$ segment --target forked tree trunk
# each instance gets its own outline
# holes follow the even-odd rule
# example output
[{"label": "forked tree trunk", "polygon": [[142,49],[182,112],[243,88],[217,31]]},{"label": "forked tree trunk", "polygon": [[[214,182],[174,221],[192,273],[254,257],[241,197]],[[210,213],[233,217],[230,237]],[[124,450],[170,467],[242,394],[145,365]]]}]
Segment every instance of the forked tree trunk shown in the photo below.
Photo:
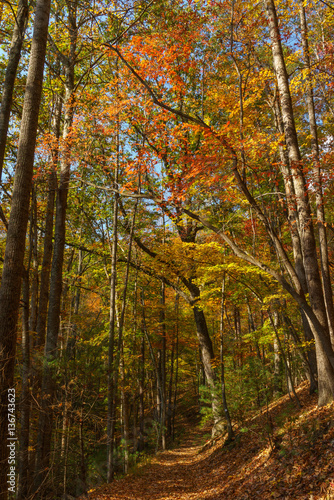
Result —
[{"label": "forked tree trunk", "polygon": [[0,293],[0,391],[1,395],[0,406],[0,500],[7,500],[8,446],[8,419],[8,389],[13,387],[14,366],[16,351],[17,326],[19,307],[27,225],[29,214],[29,208],[39,110],[42,88],[50,8],[50,0],[38,0],[36,5],[34,27],[22,116],[12,199]]}]

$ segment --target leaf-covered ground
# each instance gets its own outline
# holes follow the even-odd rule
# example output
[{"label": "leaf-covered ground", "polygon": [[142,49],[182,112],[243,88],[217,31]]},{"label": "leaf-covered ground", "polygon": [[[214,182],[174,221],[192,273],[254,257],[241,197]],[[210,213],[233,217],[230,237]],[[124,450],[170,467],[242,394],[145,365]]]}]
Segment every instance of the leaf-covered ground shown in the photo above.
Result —
[{"label": "leaf-covered ground", "polygon": [[204,444],[208,430],[188,425],[186,438],[179,448],[160,453],[147,465],[140,468],[135,472],[89,493],[89,500],[213,500],[224,499],[229,500],[284,499],[327,500],[334,499],[334,404],[321,408],[316,407],[317,396],[309,396],[305,383],[297,391],[303,406],[299,411],[286,395],[258,414],[249,418],[237,432],[237,437],[232,444],[224,446],[224,438]]}]

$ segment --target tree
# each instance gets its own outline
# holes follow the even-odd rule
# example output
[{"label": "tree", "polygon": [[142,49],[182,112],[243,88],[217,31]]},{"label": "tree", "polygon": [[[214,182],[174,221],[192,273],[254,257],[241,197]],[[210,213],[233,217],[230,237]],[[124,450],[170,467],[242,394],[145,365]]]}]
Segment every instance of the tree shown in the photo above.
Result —
[{"label": "tree", "polygon": [[45,57],[50,8],[50,0],[39,0],[36,6],[34,27],[21,126],[11,210],[8,228],[5,255],[0,292],[0,309],[1,327],[0,331],[1,375],[0,384],[1,398],[0,461],[1,465],[0,486],[1,499],[7,498],[7,491],[8,449],[7,445],[8,419],[8,389],[13,387],[14,366],[16,347],[17,323],[20,301],[20,296],[26,233],[29,211],[30,196],[33,171],[34,155],[38,122],[39,107],[41,98]]}]

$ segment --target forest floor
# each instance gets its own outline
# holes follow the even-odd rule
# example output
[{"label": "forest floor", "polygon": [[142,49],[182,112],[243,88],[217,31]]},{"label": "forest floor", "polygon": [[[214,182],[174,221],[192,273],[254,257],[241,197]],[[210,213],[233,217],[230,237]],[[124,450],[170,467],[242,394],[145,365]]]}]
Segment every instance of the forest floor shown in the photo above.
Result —
[{"label": "forest floor", "polygon": [[316,395],[309,396],[306,384],[302,384],[296,391],[303,406],[300,410],[286,395],[247,419],[236,430],[235,440],[230,444],[226,444],[224,437],[210,442],[209,427],[204,428],[194,425],[193,421],[183,422],[184,438],[178,447],[155,455],[149,463],[138,467],[135,471],[109,484],[90,492],[88,498],[92,500],[241,500],[289,499],[326,500],[334,499],[334,403],[318,409]]}]

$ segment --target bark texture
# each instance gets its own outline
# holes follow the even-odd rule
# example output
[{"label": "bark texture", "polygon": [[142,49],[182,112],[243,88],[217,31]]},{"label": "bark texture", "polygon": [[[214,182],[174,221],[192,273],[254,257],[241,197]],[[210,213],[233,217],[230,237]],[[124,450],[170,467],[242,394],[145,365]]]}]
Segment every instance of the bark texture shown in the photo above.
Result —
[{"label": "bark texture", "polygon": [[311,307],[319,324],[312,323],[312,328],[316,343],[316,348],[319,384],[319,405],[325,405],[334,398],[334,370],[329,360],[334,356],[329,341],[329,330],[324,297],[317,258],[317,251],[307,189],[303,171],[294,117],[288,77],[281,43],[281,39],[274,0],[266,0],[266,5],[268,17],[274,67],[277,81],[286,146],[290,164],[295,195],[300,238],[305,274]]},{"label": "bark texture", "polygon": [[0,182],[1,182],[7,135],[12,104],[12,100],[15,82],[18,66],[20,60],[25,31],[29,13],[28,3],[27,0],[20,0],[18,6],[8,59],[3,87],[0,111]]},{"label": "bark texture", "polygon": [[0,454],[0,498],[3,500],[7,498],[7,437],[8,423],[7,416],[8,388],[13,387],[13,379],[16,348],[17,324],[19,309],[26,232],[29,213],[29,208],[35,149],[38,123],[38,118],[42,87],[50,9],[50,0],[38,0],[36,6],[34,27],[22,116],[10,217],[9,222],[0,294],[0,381],[1,403]]}]

